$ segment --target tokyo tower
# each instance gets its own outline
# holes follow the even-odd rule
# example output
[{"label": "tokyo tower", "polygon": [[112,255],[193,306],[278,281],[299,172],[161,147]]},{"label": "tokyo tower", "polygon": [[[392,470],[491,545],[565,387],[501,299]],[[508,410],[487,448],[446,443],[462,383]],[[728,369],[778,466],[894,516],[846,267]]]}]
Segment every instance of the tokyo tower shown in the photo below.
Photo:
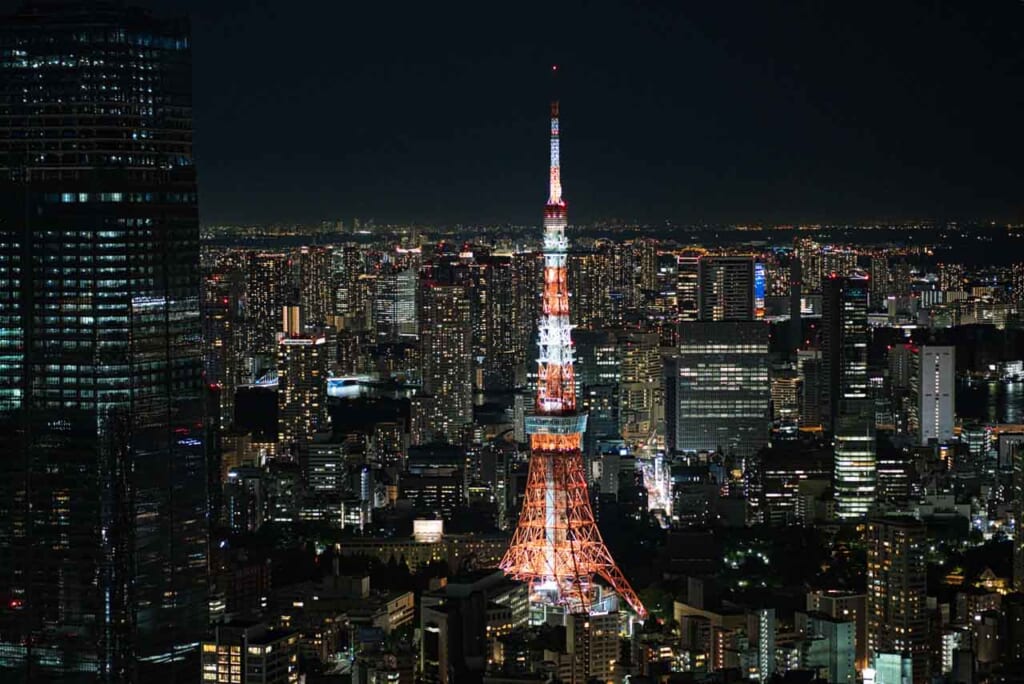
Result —
[{"label": "tokyo tower", "polygon": [[544,281],[539,333],[538,381],[535,414],[527,417],[525,427],[530,439],[529,473],[520,520],[500,566],[507,575],[531,585],[531,601],[564,606],[570,613],[589,613],[597,595],[595,576],[602,578],[643,619],[648,613],[611,556],[599,532],[590,503],[581,450],[582,435],[586,429],[587,415],[577,411],[567,277],[566,204],[562,197],[560,177],[559,105],[557,100],[551,103],[550,192],[544,215]]}]

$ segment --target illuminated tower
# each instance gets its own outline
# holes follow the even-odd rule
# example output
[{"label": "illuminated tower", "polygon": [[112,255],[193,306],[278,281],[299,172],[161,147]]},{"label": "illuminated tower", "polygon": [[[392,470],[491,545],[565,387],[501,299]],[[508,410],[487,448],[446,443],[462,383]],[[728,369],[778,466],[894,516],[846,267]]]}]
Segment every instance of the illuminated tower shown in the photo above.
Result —
[{"label": "illuminated tower", "polygon": [[562,198],[559,156],[559,113],[557,100],[551,105],[551,137],[550,194],[545,210],[543,303],[539,326],[538,387],[534,414],[525,419],[531,450],[526,494],[519,523],[501,565],[507,575],[531,584],[531,602],[562,605],[571,613],[588,613],[597,596],[594,575],[602,577],[643,619],[647,612],[613,560],[599,533],[590,504],[581,453],[581,437],[586,428],[586,414],[577,412],[567,278],[566,204]]}]

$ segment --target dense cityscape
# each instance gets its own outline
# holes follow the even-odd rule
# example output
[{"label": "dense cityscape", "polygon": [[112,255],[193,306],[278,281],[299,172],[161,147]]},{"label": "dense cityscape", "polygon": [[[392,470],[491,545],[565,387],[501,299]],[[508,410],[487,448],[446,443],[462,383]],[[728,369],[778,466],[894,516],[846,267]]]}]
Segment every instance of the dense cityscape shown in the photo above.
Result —
[{"label": "dense cityscape", "polygon": [[0,679],[4,682],[209,682],[279,684],[501,684],[530,683],[991,684],[1024,680],[1024,225],[997,221],[916,220],[806,224],[647,223],[620,219],[574,224],[567,202],[580,167],[560,164],[573,156],[573,121],[588,114],[554,96],[536,103],[537,187],[535,224],[381,223],[369,217],[201,226],[192,138],[192,44],[188,21],[115,2],[32,1],[0,21],[0,493]]}]

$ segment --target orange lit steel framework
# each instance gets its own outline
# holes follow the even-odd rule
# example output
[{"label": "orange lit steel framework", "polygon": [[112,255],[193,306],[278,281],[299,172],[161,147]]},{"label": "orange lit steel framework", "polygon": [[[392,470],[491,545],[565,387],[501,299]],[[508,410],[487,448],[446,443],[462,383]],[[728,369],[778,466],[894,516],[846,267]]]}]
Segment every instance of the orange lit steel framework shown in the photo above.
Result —
[{"label": "orange lit steel framework", "polygon": [[531,600],[565,606],[572,613],[588,613],[596,598],[595,576],[603,579],[643,619],[648,613],[612,558],[600,535],[590,503],[581,452],[581,437],[586,428],[586,414],[577,412],[567,277],[566,205],[563,199],[560,180],[559,107],[557,100],[551,107],[551,148],[550,193],[545,209],[543,306],[539,324],[539,349],[536,412],[525,420],[531,450],[527,487],[520,519],[501,565],[506,574],[531,584]]}]

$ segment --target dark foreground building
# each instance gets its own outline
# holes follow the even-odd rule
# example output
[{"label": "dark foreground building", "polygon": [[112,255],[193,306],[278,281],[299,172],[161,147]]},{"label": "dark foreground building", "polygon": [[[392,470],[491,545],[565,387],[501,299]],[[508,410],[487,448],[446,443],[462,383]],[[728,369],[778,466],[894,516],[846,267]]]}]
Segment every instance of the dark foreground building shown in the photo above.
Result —
[{"label": "dark foreground building", "polygon": [[198,666],[197,645],[207,624],[207,505],[200,345],[198,223],[192,150],[190,44],[186,22],[161,20],[117,2],[36,0],[0,22],[0,509],[0,675],[1,681],[192,681]]}]

